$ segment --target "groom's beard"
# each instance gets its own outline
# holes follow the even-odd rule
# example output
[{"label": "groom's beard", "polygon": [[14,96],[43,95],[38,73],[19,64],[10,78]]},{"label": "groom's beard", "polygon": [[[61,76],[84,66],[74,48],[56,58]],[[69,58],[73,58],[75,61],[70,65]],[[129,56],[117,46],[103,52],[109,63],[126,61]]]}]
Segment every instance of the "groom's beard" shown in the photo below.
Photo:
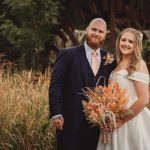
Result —
[{"label": "groom's beard", "polygon": [[[100,37],[95,37],[97,36],[94,37],[94,35],[88,36],[90,35],[86,35],[86,42],[91,48],[96,49],[100,48],[103,44],[105,40],[106,39],[101,40]],[[94,42],[94,39],[91,37],[97,38],[96,39]],[[99,41],[96,41],[97,40]]]}]

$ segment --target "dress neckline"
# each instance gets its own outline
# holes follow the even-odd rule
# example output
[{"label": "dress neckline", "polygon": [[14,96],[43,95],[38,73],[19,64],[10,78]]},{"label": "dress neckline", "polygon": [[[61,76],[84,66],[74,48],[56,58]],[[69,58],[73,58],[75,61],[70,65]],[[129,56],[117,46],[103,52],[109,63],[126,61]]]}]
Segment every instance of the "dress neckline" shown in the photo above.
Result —
[{"label": "dress neckline", "polygon": [[115,74],[122,71],[126,71],[127,73],[127,70],[125,69],[119,69],[121,70],[113,71],[112,70],[112,74]]},{"label": "dress neckline", "polygon": [[[121,70],[113,71],[112,70],[112,75],[122,72],[124,72],[128,73],[129,72],[125,69],[119,69]],[[149,74],[137,71],[134,71],[133,74],[136,74],[134,73],[138,74],[137,73],[140,74],[141,74],[149,76]]]}]

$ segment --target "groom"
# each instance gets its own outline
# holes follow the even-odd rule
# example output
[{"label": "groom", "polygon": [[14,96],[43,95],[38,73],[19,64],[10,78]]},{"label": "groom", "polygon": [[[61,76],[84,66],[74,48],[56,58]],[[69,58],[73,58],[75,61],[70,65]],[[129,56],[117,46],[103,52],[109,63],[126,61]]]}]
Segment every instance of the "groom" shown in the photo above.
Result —
[{"label": "groom", "polygon": [[[100,18],[97,18],[92,20],[86,29],[86,41],[82,44],[78,46],[66,49],[62,49],[60,54],[57,59],[54,66],[50,83],[49,94],[49,98],[50,114],[52,118],[53,125],[56,129],[57,146],[57,150],[96,150],[100,132],[98,127],[94,127],[86,121],[83,111],[82,100],[87,100],[82,93],[84,92],[81,90],[86,88],[84,87],[95,87],[96,83],[103,85],[108,83],[108,78],[111,72],[116,66],[116,62],[114,61],[109,64],[105,64],[107,52],[103,49],[101,47],[104,42],[106,36],[107,28],[106,24],[104,20]],[[98,80],[100,76],[105,77]]]}]

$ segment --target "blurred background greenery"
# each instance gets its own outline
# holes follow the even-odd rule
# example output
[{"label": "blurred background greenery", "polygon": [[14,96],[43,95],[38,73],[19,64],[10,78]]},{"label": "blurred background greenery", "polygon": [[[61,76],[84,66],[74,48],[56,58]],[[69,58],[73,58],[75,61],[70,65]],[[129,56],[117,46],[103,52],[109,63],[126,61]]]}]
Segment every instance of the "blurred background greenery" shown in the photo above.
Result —
[{"label": "blurred background greenery", "polygon": [[84,29],[88,24],[90,20],[96,17],[101,17],[107,22],[108,28],[108,35],[104,46],[111,52],[115,53],[115,44],[116,38],[119,32],[123,29],[127,27],[133,27],[141,31],[144,35],[143,43],[144,45],[143,52],[143,56],[147,63],[150,69],[150,40],[149,42],[150,34],[150,1],[148,0],[79,0],[12,0],[1,0],[0,3],[0,63],[2,68],[12,73],[27,70],[39,71],[45,73],[46,69],[53,66],[55,59],[60,47],[67,47],[71,46],[76,45],[84,41]]}]

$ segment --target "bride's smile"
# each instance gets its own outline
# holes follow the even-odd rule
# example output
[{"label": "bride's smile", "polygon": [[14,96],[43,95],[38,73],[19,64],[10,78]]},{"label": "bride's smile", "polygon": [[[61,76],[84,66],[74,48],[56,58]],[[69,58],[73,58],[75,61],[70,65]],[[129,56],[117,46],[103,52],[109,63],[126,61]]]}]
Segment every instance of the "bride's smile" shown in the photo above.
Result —
[{"label": "bride's smile", "polygon": [[119,49],[120,47],[120,51],[123,55],[127,55],[128,53],[128,55],[133,53],[134,51],[134,37],[131,33],[127,32],[128,33],[124,33],[121,38],[120,40],[120,44]]}]

